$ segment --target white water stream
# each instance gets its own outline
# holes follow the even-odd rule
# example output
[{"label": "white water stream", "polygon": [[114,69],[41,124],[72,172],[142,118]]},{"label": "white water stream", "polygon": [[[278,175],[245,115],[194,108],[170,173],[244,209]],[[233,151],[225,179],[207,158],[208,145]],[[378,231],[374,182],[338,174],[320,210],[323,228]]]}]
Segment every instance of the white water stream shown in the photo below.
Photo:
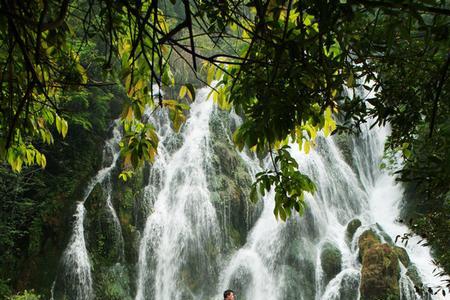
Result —
[{"label": "white water stream", "polygon": [[112,138],[106,141],[103,153],[103,162],[107,164],[92,178],[85,191],[82,200],[77,203],[76,208],[76,212],[74,216],[73,231],[66,249],[61,260],[61,270],[58,275],[60,277],[53,283],[52,290],[52,299],[55,298],[55,288],[61,288],[64,295],[70,299],[83,300],[89,300],[94,298],[93,282],[91,271],[91,264],[86,245],[84,224],[86,214],[85,203],[96,185],[100,184],[106,193],[106,205],[111,215],[113,221],[114,233],[116,236],[117,246],[123,259],[124,245],[120,223],[115,210],[111,202],[112,191],[111,180],[111,173],[116,165],[119,155],[118,146],[121,136],[117,120],[114,125]]},{"label": "white water stream", "polygon": [[[152,190],[158,194],[155,199],[153,211],[147,219],[143,236],[140,246],[136,300],[151,299],[185,299],[187,291],[180,284],[185,272],[194,271],[185,265],[194,259],[196,266],[204,272],[211,268],[213,264],[205,248],[207,243],[213,247],[219,247],[219,229],[214,207],[210,201],[206,171],[210,153],[209,148],[209,120],[213,107],[212,101],[205,101],[210,89],[204,88],[198,91],[198,95],[191,109],[191,115],[187,122],[183,135],[184,144],[168,158],[163,144],[160,148],[161,164],[156,164],[157,168],[163,167],[165,172],[161,172],[161,191]],[[169,135],[174,133],[167,131]]]}]

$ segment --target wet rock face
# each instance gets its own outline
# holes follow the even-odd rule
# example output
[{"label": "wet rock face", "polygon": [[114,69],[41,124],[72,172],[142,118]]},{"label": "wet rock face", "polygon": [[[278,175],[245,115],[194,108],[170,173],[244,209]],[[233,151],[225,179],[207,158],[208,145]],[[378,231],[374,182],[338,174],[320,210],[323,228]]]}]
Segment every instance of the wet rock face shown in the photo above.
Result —
[{"label": "wet rock face", "polygon": [[358,275],[354,274],[350,274],[346,273],[348,274],[344,274],[342,279],[340,288],[339,289],[339,300],[357,300],[358,298],[358,292],[360,277],[358,273]]},{"label": "wet rock face", "polygon": [[282,242],[284,246],[284,250],[280,252],[280,258],[275,264],[282,266],[281,270],[283,274],[283,284],[281,290],[281,297],[278,299],[314,299],[316,291],[315,280],[316,267],[315,262],[316,256],[316,252],[313,245],[300,238],[303,227],[298,220],[290,219],[287,223],[284,239]]},{"label": "wet rock face", "polygon": [[360,255],[362,262],[360,290],[361,296],[360,300],[380,300],[378,299],[389,300],[400,299],[399,279],[400,273],[399,258],[395,250],[387,244],[381,244],[379,239],[373,231],[367,229],[361,236],[359,240],[359,245]]},{"label": "wet rock face", "polygon": [[212,154],[210,158],[211,165],[208,174],[209,188],[211,195],[224,236],[225,241],[223,250],[227,251],[241,246],[245,243],[248,232],[257,220],[262,208],[260,204],[254,204],[249,201],[250,190],[252,183],[252,179],[244,162],[232,143],[224,135],[223,129],[229,129],[229,116],[223,112],[217,110],[212,117],[210,122],[211,134],[211,146]]},{"label": "wet rock face", "polygon": [[[314,274],[314,263],[307,261],[303,261],[302,266],[294,268],[288,265],[283,265],[284,279],[284,285],[282,291],[283,297],[280,299],[299,299],[299,295],[304,296],[300,299],[314,299],[315,295]],[[303,284],[299,284],[300,281]]]},{"label": "wet rock face", "polygon": [[353,159],[351,145],[349,136],[348,136],[344,134],[340,134],[338,135],[334,135],[333,138],[336,144],[337,144],[344,159],[350,166],[354,166],[353,163]]},{"label": "wet rock face", "polygon": [[332,279],[341,271],[341,267],[342,255],[339,249],[335,246],[330,243],[325,243],[322,248],[321,255],[321,261],[322,269],[324,273],[324,283],[325,285]]},{"label": "wet rock face", "polygon": [[106,205],[106,196],[101,185],[97,184],[92,191],[85,203],[86,213],[86,217],[84,221],[86,236],[87,248],[93,262],[94,267],[98,264],[111,265],[120,259],[120,252],[117,246],[119,242],[115,233],[115,226],[111,214]]}]

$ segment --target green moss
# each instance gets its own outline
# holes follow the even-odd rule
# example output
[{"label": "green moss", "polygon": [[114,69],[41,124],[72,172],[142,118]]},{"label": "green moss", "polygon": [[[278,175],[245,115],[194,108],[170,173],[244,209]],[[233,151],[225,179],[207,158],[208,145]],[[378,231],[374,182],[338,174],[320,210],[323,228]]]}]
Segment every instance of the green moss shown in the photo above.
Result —
[{"label": "green moss", "polygon": [[352,219],[348,224],[346,230],[346,237],[348,241],[351,241],[353,238],[354,234],[356,231],[361,225],[362,224],[360,220],[358,219]]},{"label": "green moss", "polygon": [[191,296],[194,295],[208,294],[206,295],[214,294],[215,290],[215,283],[219,275],[220,268],[217,264],[216,258],[218,254],[219,249],[213,246],[212,241],[206,243],[206,251],[201,251],[193,250],[194,247],[187,247],[188,251],[179,271],[180,281],[179,287],[186,287],[187,295],[192,295],[186,299],[195,299]]},{"label": "green moss", "polygon": [[97,274],[96,278],[95,293],[97,299],[120,300],[131,300],[132,298],[130,291],[130,279],[128,274],[129,272],[126,267],[122,265],[117,263],[110,267],[105,268],[101,268]]},{"label": "green moss", "polygon": [[381,240],[377,234],[371,229],[364,231],[360,236],[358,241],[359,253],[359,260],[362,261],[362,259],[366,251],[371,248],[375,245],[380,244]]},{"label": "green moss", "polygon": [[399,259],[395,250],[387,244],[381,244],[378,237],[370,229],[362,234],[359,240],[360,254],[362,257],[361,282],[360,286],[361,300],[390,300],[399,299],[400,295],[399,282],[400,271],[399,264]]},{"label": "green moss", "polygon": [[101,185],[97,184],[85,202],[86,212],[87,210],[85,221],[85,231],[87,235],[87,248],[93,262],[94,268],[95,270],[99,265],[106,266],[111,266],[121,259],[120,238],[121,230],[117,228],[110,210],[107,206],[106,196]]},{"label": "green moss", "polygon": [[342,255],[340,251],[337,247],[332,244],[327,242],[322,247],[320,256],[322,269],[324,273],[324,283],[325,285],[332,279],[341,271],[341,267]]},{"label": "green moss", "polygon": [[245,239],[244,241],[243,237],[239,231],[232,226],[228,226],[227,231],[228,236],[227,237],[231,243],[231,247],[236,248],[238,248],[245,243]]}]

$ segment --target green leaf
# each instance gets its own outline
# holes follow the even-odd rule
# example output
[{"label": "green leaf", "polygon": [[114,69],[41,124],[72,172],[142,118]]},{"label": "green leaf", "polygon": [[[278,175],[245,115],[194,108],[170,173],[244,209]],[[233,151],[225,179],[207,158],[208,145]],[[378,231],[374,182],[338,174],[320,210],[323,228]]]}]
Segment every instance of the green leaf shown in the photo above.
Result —
[{"label": "green leaf", "polygon": [[303,149],[305,154],[308,154],[310,151],[311,146],[311,142],[307,140],[307,141],[304,142],[304,149]]},{"label": "green leaf", "polygon": [[61,133],[61,119],[59,115],[56,115],[56,126],[58,133]]},{"label": "green leaf", "polygon": [[61,122],[61,133],[63,138],[65,138],[67,134],[68,130],[68,122],[66,120],[62,119]]},{"label": "green leaf", "polygon": [[163,84],[167,85],[168,86],[174,86],[175,82],[174,77],[171,71],[169,66],[167,64],[166,67],[165,66],[164,71],[161,79]]},{"label": "green leaf", "polygon": [[119,179],[121,179],[125,182],[126,182],[128,178],[127,177],[126,173],[123,172],[119,174]]},{"label": "green leaf", "polygon": [[258,195],[256,187],[256,185],[252,185],[252,186],[250,194],[250,201],[254,203],[256,203],[258,199],[257,195]]},{"label": "green leaf", "polygon": [[196,96],[195,89],[192,84],[188,83],[189,84],[185,84],[186,88],[188,89],[187,93],[191,101],[194,101]]}]

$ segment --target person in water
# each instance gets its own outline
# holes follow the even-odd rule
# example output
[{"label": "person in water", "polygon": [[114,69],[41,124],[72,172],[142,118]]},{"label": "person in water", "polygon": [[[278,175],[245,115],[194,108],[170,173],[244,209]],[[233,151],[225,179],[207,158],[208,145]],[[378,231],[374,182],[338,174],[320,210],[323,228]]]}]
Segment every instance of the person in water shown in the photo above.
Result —
[{"label": "person in water", "polygon": [[235,294],[233,290],[226,290],[224,293],[224,300],[235,300]]}]

